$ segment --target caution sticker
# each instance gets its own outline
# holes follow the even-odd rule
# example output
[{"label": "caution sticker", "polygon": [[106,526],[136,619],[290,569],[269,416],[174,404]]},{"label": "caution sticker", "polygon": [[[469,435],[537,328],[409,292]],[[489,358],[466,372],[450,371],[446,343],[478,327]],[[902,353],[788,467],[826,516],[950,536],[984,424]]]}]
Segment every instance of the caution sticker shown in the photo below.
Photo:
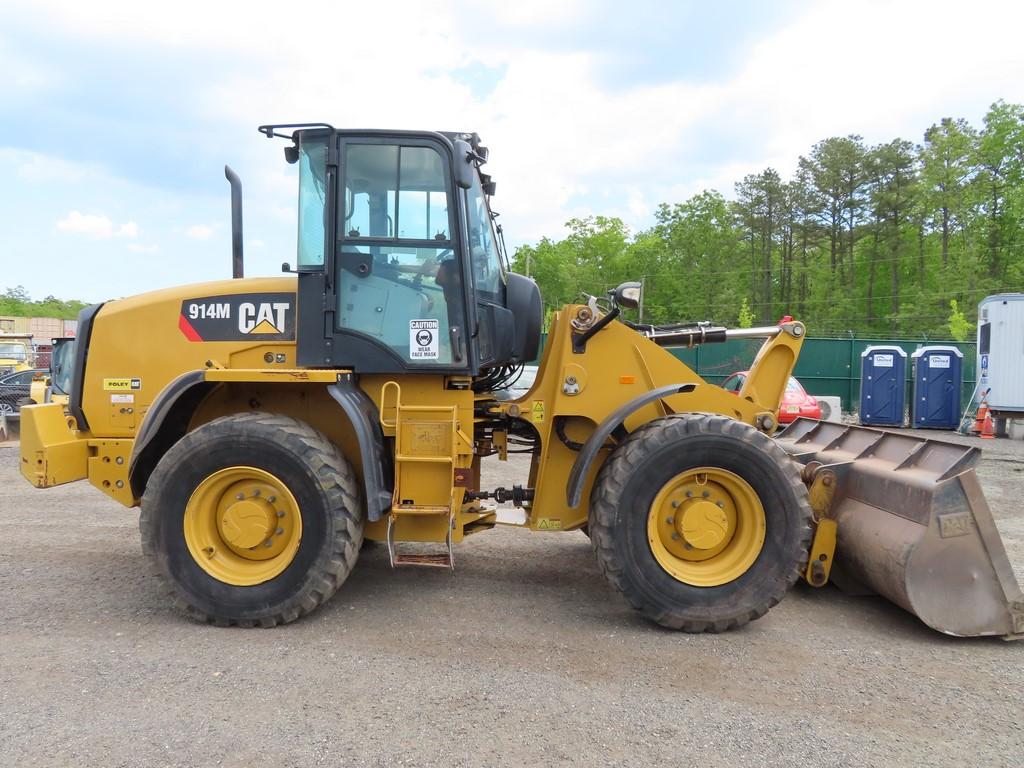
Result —
[{"label": "caution sticker", "polygon": [[140,378],[105,378],[103,381],[103,390],[113,392],[127,392],[140,390],[142,385]]},{"label": "caution sticker", "polygon": [[537,423],[540,423],[544,421],[545,414],[544,401],[534,401],[532,405],[532,420]]},{"label": "caution sticker", "polygon": [[439,356],[439,344],[438,340],[439,328],[439,321],[435,319],[417,319],[409,321],[409,336],[410,358],[414,360],[436,360]]},{"label": "caution sticker", "polygon": [[562,523],[560,519],[556,518],[539,518],[537,530],[562,530]]}]

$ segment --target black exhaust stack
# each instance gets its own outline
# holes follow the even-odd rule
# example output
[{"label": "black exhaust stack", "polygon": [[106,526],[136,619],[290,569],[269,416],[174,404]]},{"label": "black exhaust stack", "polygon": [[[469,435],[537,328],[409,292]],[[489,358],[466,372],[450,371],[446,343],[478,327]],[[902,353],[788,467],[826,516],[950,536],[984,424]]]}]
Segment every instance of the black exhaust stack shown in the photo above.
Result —
[{"label": "black exhaust stack", "polygon": [[231,187],[232,250],[232,270],[234,279],[244,278],[243,257],[242,224],[242,193],[240,177],[226,164],[225,169],[225,176]]}]

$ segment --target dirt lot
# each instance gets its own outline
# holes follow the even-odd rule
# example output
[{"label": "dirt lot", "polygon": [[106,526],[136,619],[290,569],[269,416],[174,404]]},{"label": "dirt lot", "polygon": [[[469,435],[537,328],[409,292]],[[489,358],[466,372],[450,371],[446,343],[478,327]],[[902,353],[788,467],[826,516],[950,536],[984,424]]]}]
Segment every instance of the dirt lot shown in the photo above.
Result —
[{"label": "dirt lot", "polygon": [[[457,549],[457,572],[389,568],[381,548],[365,551],[354,574],[327,606],[298,624],[272,630],[228,630],[196,625],[173,612],[141,560],[136,512],[122,509],[83,482],[47,491],[32,490],[17,474],[17,449],[0,446],[0,748],[2,765],[456,766],[615,765],[1020,765],[1024,757],[1024,643],[945,638],[881,600],[799,588],[762,620],[723,636],[688,636],[659,629],[636,616],[600,577],[583,534],[543,534],[501,529],[475,537]],[[980,475],[1019,578],[1024,576],[1024,441],[988,441]],[[520,466],[491,472],[492,484],[509,483]]]}]

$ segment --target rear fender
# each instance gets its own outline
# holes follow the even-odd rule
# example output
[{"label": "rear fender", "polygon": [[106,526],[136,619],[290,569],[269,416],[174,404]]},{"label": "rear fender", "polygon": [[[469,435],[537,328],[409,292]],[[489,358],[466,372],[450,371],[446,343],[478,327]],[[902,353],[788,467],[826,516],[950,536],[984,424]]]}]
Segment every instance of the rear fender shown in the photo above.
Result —
[{"label": "rear fender", "polygon": [[[188,431],[194,416],[206,398],[222,381],[207,381],[207,371],[194,371],[179,376],[160,393],[149,410],[140,428],[129,464],[129,479],[135,498],[141,498],[149,476],[164,453]],[[358,446],[369,521],[379,520],[391,505],[391,491],[386,482],[388,459],[375,405],[350,377],[343,377],[327,387],[328,394],[340,406],[352,427]]]}]

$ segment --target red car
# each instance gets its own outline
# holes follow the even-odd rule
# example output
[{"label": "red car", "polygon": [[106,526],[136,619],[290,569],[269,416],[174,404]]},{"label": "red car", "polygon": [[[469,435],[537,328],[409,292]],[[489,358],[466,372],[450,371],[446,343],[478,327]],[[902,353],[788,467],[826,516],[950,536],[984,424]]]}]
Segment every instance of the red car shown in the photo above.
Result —
[{"label": "red car", "polygon": [[[820,405],[815,397],[807,393],[802,386],[794,377],[790,377],[783,396],[778,415],[778,423],[790,423],[799,417],[803,417],[820,420],[822,416]],[[731,375],[722,384],[722,388],[737,395],[750,371],[741,371]]]}]

